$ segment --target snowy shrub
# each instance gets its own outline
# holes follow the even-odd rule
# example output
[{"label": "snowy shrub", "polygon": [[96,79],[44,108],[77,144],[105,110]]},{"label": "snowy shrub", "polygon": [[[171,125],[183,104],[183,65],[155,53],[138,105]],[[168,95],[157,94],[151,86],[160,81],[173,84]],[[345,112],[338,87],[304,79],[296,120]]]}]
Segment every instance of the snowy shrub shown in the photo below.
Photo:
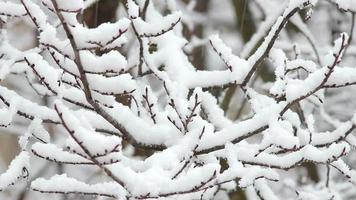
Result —
[{"label": "snowy shrub", "polygon": [[[354,20],[347,27],[335,32],[337,36],[332,44],[314,37],[305,21],[325,17],[322,12],[344,12],[353,16],[356,11],[354,0],[319,1],[315,0],[292,0],[256,1],[256,11],[266,13],[256,32],[241,50],[241,55],[237,56],[218,34],[211,34],[207,39],[185,38],[184,29],[194,26],[200,19],[191,12],[194,5],[178,1],[127,0],[121,7],[125,14],[117,21],[104,23],[94,28],[88,28],[80,17],[93,1],[73,0],[0,0],[1,33],[0,38],[0,124],[3,130],[11,129],[18,134],[21,151],[0,176],[0,191],[11,193],[2,197],[12,199],[18,194],[14,191],[31,190],[31,199],[59,198],[78,197],[108,199],[229,199],[228,194],[236,190],[244,190],[246,199],[351,199],[355,195],[356,173],[349,166],[356,140],[352,133],[356,127],[356,115],[353,117],[354,97],[351,89],[356,83],[355,50],[351,44]],[[36,30],[35,48],[19,49],[10,42],[8,29],[21,20]],[[216,53],[210,56],[207,68],[196,70],[188,54],[193,47],[201,46]],[[228,109],[222,109],[220,104],[232,88],[240,92],[232,95],[232,101],[249,104],[249,108],[235,119],[228,116],[228,112],[237,108],[233,103],[228,104]],[[302,42],[299,38],[289,37],[286,25],[290,22],[308,39]],[[273,70],[273,81],[262,81],[258,75],[262,67]],[[312,168],[317,170],[319,181],[302,180],[308,177],[303,170]],[[319,21],[320,26],[327,26],[321,34],[330,35],[331,28],[326,21]],[[218,58],[226,66],[222,69],[213,68]],[[14,34],[20,38],[21,31]],[[346,94],[346,103],[341,101]],[[60,169],[53,171],[53,165]]]}]

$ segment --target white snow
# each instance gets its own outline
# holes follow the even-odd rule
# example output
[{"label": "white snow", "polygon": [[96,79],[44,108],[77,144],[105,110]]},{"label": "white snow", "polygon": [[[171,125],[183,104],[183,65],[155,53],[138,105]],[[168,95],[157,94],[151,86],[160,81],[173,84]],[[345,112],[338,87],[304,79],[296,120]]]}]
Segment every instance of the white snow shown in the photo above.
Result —
[{"label": "white snow", "polygon": [[66,194],[75,193],[82,194],[80,193],[94,195],[99,194],[103,194],[117,198],[125,196],[126,194],[125,190],[116,183],[112,182],[106,182],[94,184],[90,185],[85,183],[69,177],[65,174],[60,175],[56,175],[47,180],[42,178],[39,178],[32,182],[31,187],[34,190],[45,192],[51,192],[51,191],[64,193]]},{"label": "white snow", "polygon": [[14,184],[20,179],[27,178],[29,175],[30,168],[29,163],[30,156],[27,151],[22,151],[20,154],[13,159],[8,168],[7,171],[0,175],[0,191],[2,191],[8,187]]},{"label": "white snow", "polygon": [[[82,15],[89,6],[95,6],[96,0],[57,0],[59,14],[50,0],[38,0],[8,1],[0,0],[0,101],[0,124],[2,133],[15,132],[19,136],[18,145],[22,150],[0,177],[0,192],[29,176],[30,158],[28,151],[32,151],[31,169],[38,178],[31,182],[31,189],[40,193],[27,193],[29,199],[48,193],[94,195],[101,199],[228,199],[228,194],[239,188],[244,189],[247,198],[255,199],[258,195],[266,199],[301,198],[344,197],[341,190],[352,190],[351,183],[356,183],[356,173],[353,169],[353,152],[356,147],[356,120],[353,85],[356,85],[356,69],[354,65],[355,44],[352,40],[346,52],[347,33],[342,33],[332,46],[333,31],[346,30],[350,21],[343,18],[345,14],[333,12],[334,4],[327,4],[317,7],[311,16],[316,0],[263,1],[257,0],[246,7],[252,14],[257,31],[247,43],[240,37],[230,11],[232,5],[226,0],[211,3],[206,12],[196,11],[196,0],[189,3],[175,0],[160,1],[128,0],[125,6],[119,5],[116,15],[117,21],[103,23],[95,28],[88,28],[82,21]],[[316,184],[304,181],[303,163],[316,163],[321,182]],[[355,12],[354,0],[331,0],[346,12]],[[193,66],[194,48],[203,48],[204,66]],[[30,29],[34,44],[22,38],[22,31],[14,30],[20,23]],[[332,168],[329,187],[325,187],[325,165]],[[235,89],[228,110],[223,110],[221,105],[227,101],[231,88]],[[309,22],[304,22],[299,11],[290,16],[290,12],[305,9],[307,17],[314,18]],[[283,28],[286,18],[300,31],[290,31]],[[63,165],[61,175],[56,174],[49,162]],[[260,72],[275,76],[268,82],[262,81]],[[342,19],[340,25],[329,22],[333,16],[337,22]],[[216,28],[234,26],[222,30],[216,35]],[[198,35],[198,26],[203,27],[203,35]],[[16,45],[11,44],[14,37],[19,37]],[[241,29],[253,25],[246,21]],[[231,116],[243,108],[240,116]],[[48,169],[48,173],[41,174],[42,167]],[[247,76],[251,79],[243,88]],[[257,66],[263,58],[264,63]],[[138,72],[141,66],[143,74]]]}]

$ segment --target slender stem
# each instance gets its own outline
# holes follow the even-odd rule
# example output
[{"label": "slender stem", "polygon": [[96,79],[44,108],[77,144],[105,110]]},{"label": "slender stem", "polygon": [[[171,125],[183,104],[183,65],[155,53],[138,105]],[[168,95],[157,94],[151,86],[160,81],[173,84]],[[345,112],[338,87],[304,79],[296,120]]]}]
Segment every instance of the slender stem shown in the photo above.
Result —
[{"label": "slender stem", "polygon": [[326,165],[327,169],[326,176],[326,187],[328,188],[329,187],[330,175],[330,166],[328,165]]}]

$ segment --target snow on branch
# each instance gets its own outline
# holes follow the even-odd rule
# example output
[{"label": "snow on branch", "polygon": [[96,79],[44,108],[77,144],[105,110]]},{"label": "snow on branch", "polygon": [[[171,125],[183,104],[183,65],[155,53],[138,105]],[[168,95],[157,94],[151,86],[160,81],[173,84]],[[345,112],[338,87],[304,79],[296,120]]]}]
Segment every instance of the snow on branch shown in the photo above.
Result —
[{"label": "snow on branch", "polygon": [[[84,6],[83,0],[82,2],[81,0],[77,1],[68,3],[67,1],[63,0],[58,0],[59,10],[62,12],[79,12]],[[49,8],[52,12],[54,12],[54,8],[51,2],[51,0],[41,0],[42,4]]]},{"label": "snow on branch", "polygon": [[45,106],[41,106],[22,97],[17,94],[13,91],[10,90],[5,87],[0,86],[0,98],[1,100],[6,106],[10,107],[14,102],[14,109],[16,110],[17,114],[24,117],[32,120],[36,118],[38,118],[45,122],[58,123],[58,118],[55,114],[54,110]]},{"label": "snow on branch", "polygon": [[[127,31],[129,24],[129,20],[124,18],[114,23],[106,23],[101,25],[94,29],[89,29],[80,25],[77,26],[72,29],[73,35],[75,38],[79,49],[95,49],[108,50],[117,48],[122,46],[126,42],[126,38],[123,34]],[[104,32],[105,34],[101,34]]]},{"label": "snow on branch", "polygon": [[50,161],[55,162],[66,164],[95,164],[90,161],[78,155],[72,154],[68,152],[66,152],[52,144],[48,144],[36,143],[32,146],[32,150],[33,154],[39,157]]},{"label": "snow on branch", "polygon": [[[16,132],[22,152],[14,158],[5,172],[0,175],[0,191],[24,188],[11,186],[28,177],[31,165],[31,191],[26,195],[57,194],[66,196],[87,195],[119,199],[223,199],[234,192],[245,193],[247,198],[255,196],[262,199],[305,198],[319,193],[326,196],[343,195],[342,188],[354,188],[356,184],[353,155],[356,144],[356,119],[354,97],[354,88],[356,84],[355,43],[352,38],[355,19],[333,26],[318,19],[324,11],[335,17],[345,13],[332,14],[333,3],[318,6],[316,0],[263,1],[245,2],[250,21],[244,26],[257,27],[249,42],[236,36],[238,41],[230,42],[226,36],[244,34],[243,27],[238,32],[227,29],[218,34],[210,33],[229,19],[224,15],[218,19],[211,13],[195,12],[195,3],[178,0],[164,1],[125,1],[112,21],[103,22],[92,28],[87,27],[85,14],[92,5],[104,1],[80,0],[22,0],[17,3],[0,0],[0,121],[1,133]],[[19,22],[24,23],[34,37],[31,42],[14,28]],[[339,8],[354,13],[351,1],[335,1]],[[196,66],[195,48],[201,48],[204,66]],[[305,22],[302,18],[316,18],[321,27],[310,28],[315,21]],[[304,170],[318,177],[309,181],[304,174]],[[219,6],[206,9],[230,8],[222,2]],[[341,35],[331,44],[337,32]],[[45,172],[38,163],[44,163]],[[312,16],[312,9],[319,11]],[[350,23],[351,29],[343,30]],[[291,21],[291,26],[285,27]]]},{"label": "snow on branch", "polygon": [[7,2],[0,2],[0,16],[15,17],[19,17],[27,15],[27,13],[23,6],[20,5],[22,4]]},{"label": "snow on branch", "polygon": [[174,29],[173,28],[180,22],[182,13],[178,11],[163,17],[160,17],[154,21],[151,22],[142,20],[138,15],[139,11],[139,7],[131,0],[129,0],[127,5],[129,16],[131,19],[140,38],[141,37],[157,37],[164,34],[169,31]]},{"label": "snow on branch", "polygon": [[19,154],[10,164],[7,170],[7,171],[0,175],[0,191],[6,190],[9,186],[13,185],[20,180],[29,178],[30,168],[29,163],[30,155],[26,152],[24,151]]},{"label": "snow on branch", "polygon": [[118,198],[122,197],[126,195],[124,190],[119,186],[115,183],[111,182],[99,183],[90,185],[85,183],[69,177],[65,174],[61,175],[57,175],[47,180],[42,178],[37,179],[31,183],[31,188],[36,191],[43,193],[52,193],[73,194],[77,194],[92,195],[110,197],[114,198]]},{"label": "snow on branch", "polygon": [[247,69],[240,69],[246,66],[244,65],[246,64],[240,64],[242,61],[242,63],[247,61],[245,61],[232,54],[232,50],[224,44],[222,40],[220,39],[218,35],[214,35],[209,38],[209,41],[215,52],[219,55],[230,71],[236,70],[243,71]]},{"label": "snow on branch", "polygon": [[346,11],[354,12],[355,14],[356,10],[356,5],[354,1],[350,0],[332,0],[330,1],[337,5],[339,9]]}]

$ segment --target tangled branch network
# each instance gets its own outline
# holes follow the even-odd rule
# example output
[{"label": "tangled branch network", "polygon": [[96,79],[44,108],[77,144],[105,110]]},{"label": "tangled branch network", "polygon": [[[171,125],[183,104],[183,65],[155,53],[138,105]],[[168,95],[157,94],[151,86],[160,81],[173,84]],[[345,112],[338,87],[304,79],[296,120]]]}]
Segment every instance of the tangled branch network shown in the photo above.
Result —
[{"label": "tangled branch network", "polygon": [[[119,21],[104,23],[95,28],[87,28],[80,17],[90,4],[81,0],[32,0],[10,1],[0,0],[0,97],[1,101],[0,118],[1,130],[18,129],[20,152],[0,176],[0,193],[29,189],[34,199],[47,199],[48,194],[69,197],[83,196],[88,198],[109,199],[229,199],[228,194],[238,189],[244,191],[247,199],[352,199],[355,194],[356,174],[352,167],[351,155],[356,144],[356,139],[353,135],[356,125],[356,115],[351,114],[348,119],[340,119],[326,112],[325,105],[354,113],[345,103],[327,100],[330,92],[344,91],[356,84],[356,68],[344,66],[348,64],[355,65],[352,42],[353,17],[351,31],[339,31],[333,44],[318,45],[301,13],[313,18],[323,18],[322,13],[311,15],[311,11],[318,6],[341,10],[354,16],[356,5],[353,0],[334,0],[317,2],[317,0],[255,1],[266,14],[257,31],[244,46],[240,56],[235,55],[230,47],[216,34],[209,36],[203,46],[215,53],[215,57],[223,62],[226,68],[197,70],[193,65],[187,51],[187,43],[192,44],[183,33],[184,25],[192,23],[187,6],[181,1],[126,0],[122,5],[125,15]],[[36,47],[20,51],[10,42],[8,29],[18,20],[24,20],[36,30]],[[250,106],[250,110],[237,120],[229,118],[219,104],[227,88],[235,88]],[[303,47],[293,43],[291,38],[283,45],[283,40],[289,21],[306,36],[312,47],[307,53]],[[316,167],[321,178],[315,182],[304,182],[298,179],[298,173],[309,164]],[[255,83],[261,68],[268,67],[273,71],[273,80],[267,83]],[[32,90],[24,90],[13,85],[19,80]],[[51,165],[59,166],[62,170],[41,172]],[[220,88],[220,94],[213,93],[214,88]],[[164,13],[162,6],[168,4]],[[349,56],[351,61],[343,62]]]}]

